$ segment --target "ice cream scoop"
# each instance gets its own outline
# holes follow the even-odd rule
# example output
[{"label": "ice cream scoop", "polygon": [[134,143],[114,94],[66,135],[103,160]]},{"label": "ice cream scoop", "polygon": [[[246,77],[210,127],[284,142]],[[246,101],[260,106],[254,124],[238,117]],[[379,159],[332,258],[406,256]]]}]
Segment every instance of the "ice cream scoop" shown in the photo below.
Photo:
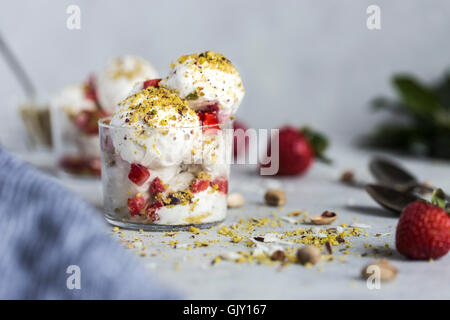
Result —
[{"label": "ice cream scoop", "polygon": [[114,147],[125,161],[132,163],[137,163],[149,168],[154,169],[180,164],[190,153],[194,141],[201,132],[198,115],[188,105],[187,101],[180,98],[175,91],[159,87],[147,87],[131,95],[121,102],[113,115],[110,123],[114,128],[111,134]]},{"label": "ice cream scoop", "polygon": [[81,83],[74,83],[66,86],[58,93],[52,99],[51,103],[55,108],[64,110],[67,114],[72,115],[77,113],[83,110],[96,110],[96,105],[94,100],[89,98],[86,94],[86,88],[85,84]]},{"label": "ice cream scoop", "polygon": [[112,113],[119,102],[120,102],[128,96],[130,91],[136,83],[149,79],[157,78],[158,74],[156,70],[149,62],[142,58],[130,55],[125,55],[113,59],[109,61],[103,71],[101,72],[97,82],[97,93],[100,104],[102,108]]},{"label": "ice cream scoop", "polygon": [[196,110],[201,110],[214,103],[218,103],[220,111],[224,116],[230,116],[236,112],[244,96],[245,92],[240,75],[231,62],[231,61],[221,54],[210,51],[182,56],[172,64],[170,74],[161,83],[164,87],[177,90],[181,98],[187,99],[191,107]]}]

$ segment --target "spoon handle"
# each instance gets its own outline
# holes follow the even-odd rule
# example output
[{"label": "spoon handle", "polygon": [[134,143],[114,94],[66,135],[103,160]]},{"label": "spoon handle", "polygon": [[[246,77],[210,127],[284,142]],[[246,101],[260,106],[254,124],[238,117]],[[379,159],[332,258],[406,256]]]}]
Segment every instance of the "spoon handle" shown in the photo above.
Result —
[{"label": "spoon handle", "polygon": [[28,99],[32,100],[35,96],[35,88],[30,78],[26,72],[24,68],[20,63],[17,57],[8,46],[0,33],[0,53],[2,53],[7,63],[11,68],[13,72],[26,94]]},{"label": "spoon handle", "polygon": [[[437,188],[433,186],[427,185],[420,183],[421,184],[416,185],[420,188],[430,193],[432,193],[436,188],[437,190]],[[450,202],[450,195],[446,194],[445,197],[448,202]]]},{"label": "spoon handle", "polygon": [[423,190],[427,192],[432,193],[436,188],[436,187],[421,183],[418,183],[417,186],[418,187]]}]

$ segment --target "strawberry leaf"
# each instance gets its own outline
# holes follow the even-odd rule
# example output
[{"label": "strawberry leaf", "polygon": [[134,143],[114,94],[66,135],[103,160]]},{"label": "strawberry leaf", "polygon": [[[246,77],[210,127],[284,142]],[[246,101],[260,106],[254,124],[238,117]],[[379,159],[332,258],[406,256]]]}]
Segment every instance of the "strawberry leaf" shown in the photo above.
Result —
[{"label": "strawberry leaf", "polygon": [[310,143],[314,151],[316,158],[328,164],[329,164],[333,161],[327,157],[325,153],[329,145],[329,141],[325,134],[319,132],[314,130],[307,126],[305,126],[300,129],[300,131]]}]

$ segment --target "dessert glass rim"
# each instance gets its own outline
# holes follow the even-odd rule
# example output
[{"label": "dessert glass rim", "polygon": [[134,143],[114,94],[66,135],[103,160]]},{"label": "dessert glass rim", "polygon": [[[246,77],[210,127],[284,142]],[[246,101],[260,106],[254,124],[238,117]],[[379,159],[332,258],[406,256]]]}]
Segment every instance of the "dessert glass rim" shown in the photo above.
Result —
[{"label": "dessert glass rim", "polygon": [[[235,120],[231,118],[229,118],[224,122],[210,125],[190,126],[179,126],[181,127],[175,126],[166,126],[148,127],[144,129],[192,129],[209,128],[213,128],[225,126],[229,125]],[[112,116],[107,116],[109,117],[99,118],[98,123],[99,127],[103,127],[113,129],[134,129],[134,128],[123,126],[112,125],[108,122],[111,121]]]}]

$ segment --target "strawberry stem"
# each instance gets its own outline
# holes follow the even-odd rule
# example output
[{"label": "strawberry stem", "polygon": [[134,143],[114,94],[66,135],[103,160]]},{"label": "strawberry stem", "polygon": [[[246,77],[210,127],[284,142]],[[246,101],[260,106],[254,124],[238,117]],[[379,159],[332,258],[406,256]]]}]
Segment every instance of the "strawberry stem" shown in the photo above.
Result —
[{"label": "strawberry stem", "polygon": [[432,204],[446,210],[446,197],[444,191],[441,189],[439,188],[434,190],[432,196],[432,201],[431,199]]}]

